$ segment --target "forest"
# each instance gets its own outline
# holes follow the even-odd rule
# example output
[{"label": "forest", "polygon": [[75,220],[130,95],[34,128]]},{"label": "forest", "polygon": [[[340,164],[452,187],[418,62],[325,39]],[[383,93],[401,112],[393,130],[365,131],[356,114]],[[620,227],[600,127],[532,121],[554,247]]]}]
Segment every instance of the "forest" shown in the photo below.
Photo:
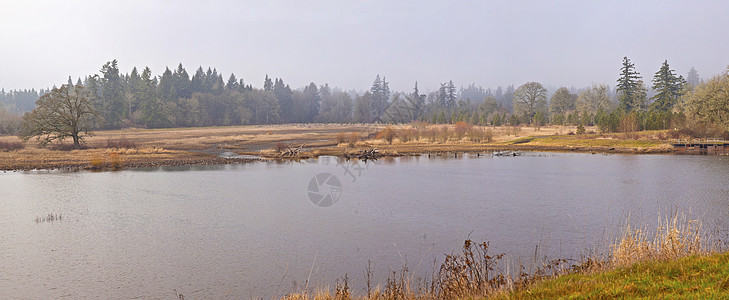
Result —
[{"label": "forest", "polygon": [[[280,78],[264,77],[261,89],[231,73],[226,79],[214,68],[198,67],[191,77],[181,63],[173,70],[166,68],[161,75],[154,75],[148,66],[139,71],[135,66],[129,73],[121,73],[116,59],[105,63],[98,73],[74,80],[69,77],[64,87],[83,86],[90,105],[89,129],[96,130],[127,128],[159,128],[294,123],[404,123],[422,121],[437,124],[463,122],[484,126],[525,125],[538,127],[546,125],[572,125],[597,126],[600,132],[628,132],[644,130],[682,129],[694,136],[715,136],[725,134],[728,128],[722,126],[726,116],[716,114],[709,116],[716,108],[706,108],[705,102],[715,94],[708,90],[717,82],[721,82],[728,74],[719,75],[704,83],[694,68],[684,77],[675,73],[666,60],[654,75],[649,88],[630,60],[625,56],[614,89],[602,83],[583,88],[561,87],[549,92],[540,82],[528,82],[516,87],[484,88],[473,83],[457,88],[453,81],[443,82],[438,90],[421,94],[416,81],[411,91],[392,92],[386,78],[376,75],[369,90],[361,92],[311,83],[303,87],[292,88]],[[0,134],[17,134],[30,123],[22,121],[22,113],[29,119],[37,101],[58,87],[47,90],[0,91]],[[719,98],[717,104],[727,106],[728,100]]]}]

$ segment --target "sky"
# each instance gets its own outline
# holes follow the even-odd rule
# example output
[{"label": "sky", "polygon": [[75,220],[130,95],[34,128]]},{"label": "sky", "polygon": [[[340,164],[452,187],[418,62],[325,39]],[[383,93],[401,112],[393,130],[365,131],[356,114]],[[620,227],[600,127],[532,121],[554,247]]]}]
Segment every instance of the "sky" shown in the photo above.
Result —
[{"label": "sky", "polygon": [[0,0],[0,88],[11,89],[45,88],[66,83],[68,76],[76,78],[98,73],[105,62],[116,59],[123,74],[148,65],[156,76],[182,63],[191,76],[199,66],[216,68],[227,79],[231,72],[256,87],[262,87],[265,74],[298,88],[312,82],[348,89],[367,90],[377,75],[385,76],[394,91],[410,91],[417,80],[423,91],[436,90],[442,82],[453,80],[457,87],[471,83],[492,88],[535,81],[551,86],[584,87],[594,83],[615,85],[623,56],[628,56],[648,83],[665,59],[680,74],[685,76],[693,65],[705,79],[724,71],[729,64],[729,1],[526,1],[330,0],[192,1],[188,0],[66,1]]}]

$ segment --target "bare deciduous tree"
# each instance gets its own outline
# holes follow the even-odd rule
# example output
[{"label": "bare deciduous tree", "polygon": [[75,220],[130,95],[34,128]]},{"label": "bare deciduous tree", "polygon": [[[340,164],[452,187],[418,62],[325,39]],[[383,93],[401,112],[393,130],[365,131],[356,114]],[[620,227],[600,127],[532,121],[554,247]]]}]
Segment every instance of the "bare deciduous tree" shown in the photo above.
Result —
[{"label": "bare deciduous tree", "polygon": [[91,125],[92,117],[96,115],[90,101],[91,96],[88,90],[81,85],[72,86],[68,85],[63,85],[59,88],[55,88],[49,93],[39,98],[36,102],[36,107],[32,112],[26,113],[23,117],[21,132],[21,136],[25,141],[35,136],[44,145],[55,140],[61,141],[65,138],[70,137],[73,139],[74,147],[79,149],[83,138],[82,134],[90,135],[89,129]]},{"label": "bare deciduous tree", "polygon": [[535,82],[528,82],[519,87],[515,90],[513,99],[514,103],[515,113],[524,116],[526,122],[531,123],[535,114],[539,111],[546,111],[547,107],[547,90],[543,87],[541,83]]}]

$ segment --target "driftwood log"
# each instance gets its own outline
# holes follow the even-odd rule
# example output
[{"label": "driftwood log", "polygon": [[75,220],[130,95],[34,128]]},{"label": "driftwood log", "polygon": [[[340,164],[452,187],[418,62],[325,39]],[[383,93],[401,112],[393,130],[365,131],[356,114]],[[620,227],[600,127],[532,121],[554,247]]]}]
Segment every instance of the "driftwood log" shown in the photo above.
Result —
[{"label": "driftwood log", "polygon": [[349,153],[345,154],[345,158],[348,160],[354,158],[366,161],[367,160],[375,160],[380,157],[379,150],[375,149],[370,149],[372,150],[360,150],[359,152],[355,153]]},{"label": "driftwood log", "polygon": [[292,148],[287,146],[287,149],[282,152],[281,156],[284,157],[295,157],[299,155],[302,151],[302,149],[303,145],[300,145],[300,146],[296,148]]}]

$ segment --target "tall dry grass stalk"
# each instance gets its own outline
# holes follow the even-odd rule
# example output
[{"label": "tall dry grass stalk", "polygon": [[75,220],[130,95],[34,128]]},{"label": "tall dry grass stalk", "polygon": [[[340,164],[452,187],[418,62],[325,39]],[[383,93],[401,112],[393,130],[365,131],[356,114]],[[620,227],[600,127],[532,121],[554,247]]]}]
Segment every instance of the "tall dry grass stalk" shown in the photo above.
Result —
[{"label": "tall dry grass stalk", "polygon": [[704,232],[701,220],[692,220],[682,213],[676,213],[671,217],[661,219],[655,231],[651,232],[644,226],[633,228],[628,224],[618,239],[612,245],[610,255],[610,265],[616,267],[629,265],[637,262],[649,260],[671,260],[685,256],[705,254],[717,250],[718,244],[712,241],[713,239]]}]

